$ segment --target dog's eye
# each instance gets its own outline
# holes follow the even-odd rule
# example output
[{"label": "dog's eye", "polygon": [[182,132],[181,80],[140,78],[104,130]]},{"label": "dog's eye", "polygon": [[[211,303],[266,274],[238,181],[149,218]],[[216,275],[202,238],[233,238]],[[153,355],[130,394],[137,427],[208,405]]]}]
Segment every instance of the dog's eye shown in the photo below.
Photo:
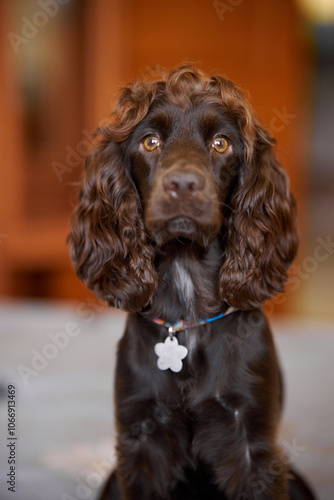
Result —
[{"label": "dog's eye", "polygon": [[219,153],[224,153],[228,149],[229,145],[228,141],[224,138],[222,137],[217,137],[219,138],[215,138],[212,143],[212,147]]},{"label": "dog's eye", "polygon": [[150,137],[145,138],[143,142],[143,145],[146,150],[150,152],[153,151],[160,146],[160,141],[158,137],[152,136],[148,136]]}]

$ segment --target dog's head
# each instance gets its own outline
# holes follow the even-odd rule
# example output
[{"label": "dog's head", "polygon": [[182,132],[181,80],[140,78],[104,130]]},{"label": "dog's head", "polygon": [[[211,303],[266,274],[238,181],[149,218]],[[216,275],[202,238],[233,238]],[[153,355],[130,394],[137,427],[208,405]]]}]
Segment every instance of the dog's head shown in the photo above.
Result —
[{"label": "dog's head", "polygon": [[206,247],[219,233],[235,179],[243,158],[244,148],[239,132],[237,120],[233,113],[222,106],[221,97],[211,98],[211,103],[207,92],[190,92],[177,86],[179,82],[175,81],[175,88],[166,90],[160,95],[156,95],[154,101],[147,114],[134,129],[129,139],[127,150],[130,160],[131,174],[142,202],[145,226],[151,238],[160,246],[174,238],[183,237],[193,240]]},{"label": "dog's head", "polygon": [[72,232],[69,237],[72,259],[79,277],[98,295],[113,305],[128,311],[139,311],[150,302],[159,285],[159,279],[154,264],[156,250],[177,237],[207,247],[216,237],[220,238],[223,250],[220,274],[220,293],[222,301],[242,309],[257,307],[282,289],[287,276],[287,270],[296,253],[298,243],[295,226],[295,202],[290,192],[288,180],[273,151],[274,140],[260,124],[243,95],[232,82],[221,77],[209,77],[191,67],[182,67],[172,71],[159,81],[133,83],[124,88],[108,126],[99,130],[95,146],[87,159],[78,206],[72,220]]}]

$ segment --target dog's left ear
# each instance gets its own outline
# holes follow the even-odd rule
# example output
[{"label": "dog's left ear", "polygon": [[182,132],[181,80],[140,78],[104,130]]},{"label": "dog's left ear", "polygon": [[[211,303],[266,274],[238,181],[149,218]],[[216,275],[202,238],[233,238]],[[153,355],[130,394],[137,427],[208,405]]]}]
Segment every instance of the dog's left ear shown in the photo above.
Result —
[{"label": "dog's left ear", "polygon": [[245,140],[245,162],[240,172],[238,185],[231,201],[231,214],[227,222],[226,232],[224,240],[225,248],[223,264],[220,273],[220,295],[229,305],[244,309],[260,307],[264,302],[283,290],[287,277],[288,269],[296,254],[298,246],[298,236],[295,223],[296,215],[296,202],[290,191],[288,177],[276,157],[273,148],[275,141],[259,123],[254,121],[252,129],[253,141]]}]

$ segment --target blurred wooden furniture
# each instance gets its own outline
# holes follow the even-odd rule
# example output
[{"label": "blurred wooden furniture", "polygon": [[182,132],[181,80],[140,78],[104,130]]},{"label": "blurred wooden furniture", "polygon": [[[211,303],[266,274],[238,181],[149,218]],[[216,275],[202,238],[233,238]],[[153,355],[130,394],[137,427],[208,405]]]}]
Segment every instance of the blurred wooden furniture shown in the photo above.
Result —
[{"label": "blurred wooden furniture", "polygon": [[[101,93],[96,82],[106,86],[121,82],[119,65],[124,53],[119,45],[121,37],[120,23],[115,9],[117,2],[90,2],[73,1],[67,6],[59,6],[58,12],[36,31],[35,35],[23,42],[25,34],[33,31],[29,23],[21,21],[23,16],[36,27],[44,19],[39,3],[14,1],[0,4],[1,34],[6,43],[0,54],[0,69],[5,78],[0,78],[0,102],[1,106],[0,131],[0,142],[2,150],[1,173],[0,266],[1,278],[0,291],[3,295],[72,298],[87,294],[86,288],[77,280],[70,263],[66,239],[69,228],[69,220],[76,194],[75,182],[79,179],[84,157],[89,147],[89,135],[110,108],[111,90]],[[107,97],[107,102],[101,102],[100,96]],[[105,43],[109,36],[109,47]],[[108,71],[113,80],[108,79]]]}]

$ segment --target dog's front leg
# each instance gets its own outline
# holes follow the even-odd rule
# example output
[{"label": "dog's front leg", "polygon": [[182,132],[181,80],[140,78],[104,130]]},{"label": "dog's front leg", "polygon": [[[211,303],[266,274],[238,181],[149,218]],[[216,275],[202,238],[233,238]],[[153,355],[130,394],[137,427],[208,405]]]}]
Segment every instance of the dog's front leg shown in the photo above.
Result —
[{"label": "dog's front leg", "polygon": [[[249,434],[248,429],[242,409],[229,407],[224,400],[218,398],[202,403],[194,412],[197,423],[194,433],[193,448],[194,455],[200,458],[212,470],[212,479],[220,491],[225,493],[228,500],[288,500],[287,470],[285,460],[280,451],[275,445],[271,438],[264,436],[261,432],[257,435],[254,430],[253,434]],[[253,419],[258,421],[260,432],[262,418],[254,408]]]},{"label": "dog's front leg", "polygon": [[126,402],[120,403],[118,408],[117,469],[117,477],[123,500],[136,500],[140,499],[151,500],[165,499],[171,500],[177,497],[172,493],[178,481],[182,481],[185,467],[189,462],[189,442],[188,431],[180,409],[175,408],[171,409],[164,403],[153,399],[134,402],[133,398],[130,405],[124,414]]},{"label": "dog's front leg", "polygon": [[115,403],[117,438],[117,479],[123,500],[173,500],[178,497],[174,490],[178,482],[182,482],[184,478],[184,471],[190,462],[190,444],[189,427],[175,379],[175,374],[160,371],[157,367],[157,359],[152,341],[152,332],[140,328],[136,317],[130,316],[125,334],[119,344],[115,383]]}]

